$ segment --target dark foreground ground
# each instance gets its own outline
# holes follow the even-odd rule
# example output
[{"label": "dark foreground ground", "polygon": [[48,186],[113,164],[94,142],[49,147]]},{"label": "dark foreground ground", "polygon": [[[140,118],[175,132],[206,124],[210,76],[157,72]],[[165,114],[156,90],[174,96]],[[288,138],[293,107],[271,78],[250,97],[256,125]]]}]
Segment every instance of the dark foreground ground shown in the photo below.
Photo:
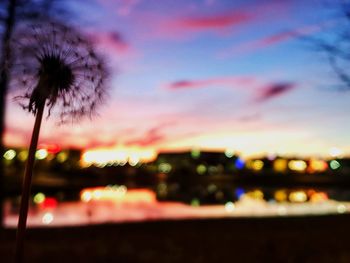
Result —
[{"label": "dark foreground ground", "polygon": [[[165,221],[119,224],[110,224],[81,227],[30,229],[27,234],[26,251],[26,262],[119,262],[123,263],[134,262],[164,262],[168,263],[177,262],[187,263],[212,262],[327,262],[333,263],[338,262],[350,263],[350,215],[340,215],[338,216],[300,217],[286,218],[255,218]],[[0,262],[12,262],[12,257],[15,235],[15,230],[0,230]]]}]

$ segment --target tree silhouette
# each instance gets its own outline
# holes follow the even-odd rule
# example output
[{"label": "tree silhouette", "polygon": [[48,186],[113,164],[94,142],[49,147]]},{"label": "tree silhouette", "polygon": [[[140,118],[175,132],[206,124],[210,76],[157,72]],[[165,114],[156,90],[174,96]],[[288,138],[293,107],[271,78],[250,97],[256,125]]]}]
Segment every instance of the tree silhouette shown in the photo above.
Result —
[{"label": "tree silhouette", "polygon": [[104,61],[99,55],[95,53],[90,42],[83,38],[77,30],[56,22],[52,22],[48,24],[35,25],[18,30],[19,38],[14,37],[14,57],[11,74],[13,76],[10,85],[19,95],[15,98],[23,108],[35,116],[35,121],[25,171],[17,235],[16,252],[16,262],[22,262],[24,238],[28,209],[32,174],[41,123],[45,107],[48,109],[48,116],[57,115],[61,123],[78,119],[85,116],[91,116],[97,107],[103,100],[105,92],[105,81],[108,75]]},{"label": "tree silhouette", "polygon": [[[320,37],[315,37],[310,39],[315,45],[317,49],[323,52],[327,55],[330,65],[337,77],[340,81],[340,90],[350,90],[350,0],[343,0],[341,1],[336,1],[337,6],[336,19],[335,17],[336,22],[335,26],[332,27],[331,31],[328,31]],[[334,7],[334,2],[332,2],[332,7]]]}]

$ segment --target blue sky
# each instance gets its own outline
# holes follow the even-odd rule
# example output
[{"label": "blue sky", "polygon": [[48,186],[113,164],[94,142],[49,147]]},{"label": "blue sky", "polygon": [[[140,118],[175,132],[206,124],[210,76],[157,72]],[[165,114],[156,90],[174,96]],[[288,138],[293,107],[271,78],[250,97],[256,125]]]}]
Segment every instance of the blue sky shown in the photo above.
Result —
[{"label": "blue sky", "polygon": [[[253,155],[270,153],[326,156],[331,148],[336,147],[348,154],[350,150],[349,121],[350,103],[350,93],[334,91],[333,87],[337,80],[330,69],[325,57],[314,49],[307,41],[296,38],[295,33],[314,37],[335,29],[338,22],[334,10],[320,1],[277,1],[271,0],[259,1],[187,0],[172,1],[168,0],[90,0],[85,3],[73,1],[68,8],[78,17],[71,20],[92,39],[101,53],[107,57],[113,74],[111,80],[109,98],[99,110],[99,116],[91,120],[86,120],[78,124],[57,127],[54,120],[45,120],[41,136],[41,143],[55,143],[65,147],[73,146],[88,149],[97,147],[145,149],[157,151],[199,148],[216,150],[233,149],[245,155]],[[33,118],[20,110],[9,97],[9,103],[6,140],[7,145],[25,145],[28,141]]]}]

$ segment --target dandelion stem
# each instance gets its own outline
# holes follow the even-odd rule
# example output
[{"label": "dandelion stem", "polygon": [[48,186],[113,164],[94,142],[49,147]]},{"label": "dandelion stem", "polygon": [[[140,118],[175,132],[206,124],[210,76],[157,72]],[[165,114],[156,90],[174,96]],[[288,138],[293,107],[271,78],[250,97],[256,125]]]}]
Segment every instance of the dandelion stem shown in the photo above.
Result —
[{"label": "dandelion stem", "polygon": [[34,127],[33,129],[27,161],[25,169],[24,178],[22,189],[22,195],[20,209],[18,224],[16,242],[15,259],[15,263],[22,263],[23,261],[24,241],[26,228],[27,218],[29,203],[30,192],[32,177],[33,167],[35,159],[35,154],[37,149],[39,133],[45,105],[45,102],[38,105]]}]

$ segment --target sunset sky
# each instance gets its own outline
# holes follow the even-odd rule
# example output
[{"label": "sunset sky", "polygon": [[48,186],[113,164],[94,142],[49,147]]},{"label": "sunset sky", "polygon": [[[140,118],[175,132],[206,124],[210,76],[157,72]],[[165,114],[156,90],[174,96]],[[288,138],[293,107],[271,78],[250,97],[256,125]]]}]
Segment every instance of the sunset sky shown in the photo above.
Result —
[{"label": "sunset sky", "polygon": [[[246,155],[252,155],[264,153],[310,155],[326,156],[333,147],[339,148],[346,154],[350,153],[350,92],[335,91],[334,86],[338,83],[328,64],[326,57],[316,51],[308,41],[299,39],[295,35],[318,36],[325,31],[336,30],[340,23],[332,9],[319,1],[291,0],[281,1],[267,0],[247,1],[219,0],[88,0],[84,1],[70,1],[68,8],[76,16],[71,20],[91,37],[98,49],[106,56],[113,74],[110,81],[110,90],[107,102],[99,108],[99,115],[92,120],[87,119],[73,125],[56,126],[57,119],[44,119],[40,142],[58,144],[63,147],[77,147],[85,149],[107,147],[140,150],[179,150],[196,148],[219,150],[231,149]],[[7,113],[7,130],[5,139],[7,146],[27,146],[34,118],[19,107],[9,94]]]}]

